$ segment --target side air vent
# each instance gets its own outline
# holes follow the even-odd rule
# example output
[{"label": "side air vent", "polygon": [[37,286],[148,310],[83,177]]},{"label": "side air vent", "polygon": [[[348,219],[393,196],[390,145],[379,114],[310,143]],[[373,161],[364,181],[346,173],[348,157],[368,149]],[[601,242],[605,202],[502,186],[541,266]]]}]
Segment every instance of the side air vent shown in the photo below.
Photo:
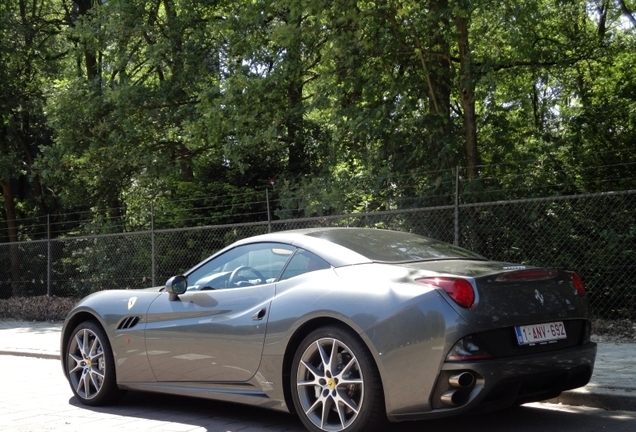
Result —
[{"label": "side air vent", "polygon": [[125,329],[129,329],[137,325],[141,318],[142,317],[136,316],[130,316],[123,319],[122,320],[119,324],[117,328],[119,330]]}]

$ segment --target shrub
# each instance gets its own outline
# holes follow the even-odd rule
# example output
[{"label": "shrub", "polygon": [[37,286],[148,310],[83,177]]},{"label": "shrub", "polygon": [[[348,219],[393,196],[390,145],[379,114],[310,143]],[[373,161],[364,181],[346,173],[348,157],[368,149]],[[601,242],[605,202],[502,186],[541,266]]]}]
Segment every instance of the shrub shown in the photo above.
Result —
[{"label": "shrub", "polygon": [[77,302],[77,299],[44,295],[45,296],[23,297],[14,297],[7,299],[0,299],[0,319],[6,319],[30,321],[63,321],[68,313]]}]

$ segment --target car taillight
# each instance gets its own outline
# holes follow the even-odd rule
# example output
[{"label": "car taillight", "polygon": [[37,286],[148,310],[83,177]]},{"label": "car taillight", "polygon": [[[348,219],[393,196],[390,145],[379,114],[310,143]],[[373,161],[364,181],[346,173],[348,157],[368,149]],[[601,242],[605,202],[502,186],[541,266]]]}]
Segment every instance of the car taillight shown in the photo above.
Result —
[{"label": "car taillight", "polygon": [[572,272],[568,272],[572,284],[577,292],[580,296],[585,296],[586,293],[584,284],[581,278],[576,273]]},{"label": "car taillight", "polygon": [[475,299],[475,294],[472,285],[467,280],[463,279],[443,277],[438,277],[434,278],[422,278],[416,279],[418,282],[432,285],[442,289],[459,305],[465,308],[469,308],[473,306]]}]

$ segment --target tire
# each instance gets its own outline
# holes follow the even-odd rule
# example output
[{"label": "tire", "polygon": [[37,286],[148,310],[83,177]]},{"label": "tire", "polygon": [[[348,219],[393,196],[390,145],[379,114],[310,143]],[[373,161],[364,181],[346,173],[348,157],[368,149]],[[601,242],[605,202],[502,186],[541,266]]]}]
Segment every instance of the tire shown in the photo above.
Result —
[{"label": "tire", "polygon": [[318,329],[309,334],[298,347],[292,364],[291,377],[291,391],[295,409],[306,428],[315,432],[333,431],[352,432],[384,431],[388,422],[386,418],[383,393],[379,373],[371,355],[365,345],[350,331],[339,326],[326,326]]},{"label": "tire", "polygon": [[67,378],[76,397],[82,404],[93,406],[112,404],[120,399],[125,392],[117,387],[114,361],[111,347],[106,334],[98,324],[93,321],[85,321],[76,326],[63,354],[65,359],[64,363]]}]

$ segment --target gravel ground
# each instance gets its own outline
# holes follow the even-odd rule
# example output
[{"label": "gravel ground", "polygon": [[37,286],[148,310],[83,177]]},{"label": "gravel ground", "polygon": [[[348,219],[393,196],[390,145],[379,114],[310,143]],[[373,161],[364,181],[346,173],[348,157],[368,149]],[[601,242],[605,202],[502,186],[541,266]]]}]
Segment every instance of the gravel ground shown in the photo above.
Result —
[{"label": "gravel ground", "polygon": [[591,339],[596,342],[632,343],[636,342],[636,320],[628,319],[605,320],[595,319],[592,322],[592,335]]}]

